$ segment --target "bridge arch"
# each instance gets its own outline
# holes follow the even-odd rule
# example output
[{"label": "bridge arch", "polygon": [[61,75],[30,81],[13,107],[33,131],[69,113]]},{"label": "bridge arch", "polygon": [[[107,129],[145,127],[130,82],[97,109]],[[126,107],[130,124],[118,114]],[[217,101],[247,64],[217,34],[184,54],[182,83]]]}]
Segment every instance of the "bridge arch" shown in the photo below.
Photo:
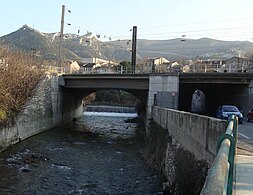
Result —
[{"label": "bridge arch", "polygon": [[[76,88],[62,88],[63,100],[63,104],[67,104],[70,103],[69,100],[73,101],[74,98],[74,104],[78,106],[83,104],[83,99],[87,97],[92,94],[102,90],[108,91],[111,90],[119,90],[117,89],[112,88],[100,89],[94,89]],[[122,90],[132,95],[138,100],[139,100],[138,104],[134,105],[137,110],[138,114],[143,113],[145,113],[146,104],[147,104],[148,91],[146,90],[124,90],[126,89]]]},{"label": "bridge arch", "polygon": [[[75,95],[79,105],[83,97],[85,97],[94,92],[101,90],[122,90],[127,92],[133,95],[143,103],[143,108],[147,107],[148,96],[149,86],[149,75],[143,74],[98,74],[84,75],[80,74],[72,75],[68,75],[66,74],[59,78],[60,80],[60,86],[64,89],[68,90],[71,94]],[[145,109],[142,110],[145,111]]]}]

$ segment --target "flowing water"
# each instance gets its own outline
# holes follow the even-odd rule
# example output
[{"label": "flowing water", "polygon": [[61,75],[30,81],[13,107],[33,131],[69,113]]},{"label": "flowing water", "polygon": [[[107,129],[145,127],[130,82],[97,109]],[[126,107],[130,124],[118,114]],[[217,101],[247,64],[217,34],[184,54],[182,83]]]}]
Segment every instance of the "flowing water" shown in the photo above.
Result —
[{"label": "flowing water", "polygon": [[19,194],[39,194],[43,195],[48,194],[158,194],[161,190],[161,180],[158,175],[149,168],[142,159],[142,145],[134,138],[136,125],[132,123],[125,123],[126,118],[121,117],[103,116],[91,116],[85,115],[82,119],[69,124],[62,127],[54,128],[25,140],[18,144],[9,148],[0,154],[0,194],[8,195]]}]

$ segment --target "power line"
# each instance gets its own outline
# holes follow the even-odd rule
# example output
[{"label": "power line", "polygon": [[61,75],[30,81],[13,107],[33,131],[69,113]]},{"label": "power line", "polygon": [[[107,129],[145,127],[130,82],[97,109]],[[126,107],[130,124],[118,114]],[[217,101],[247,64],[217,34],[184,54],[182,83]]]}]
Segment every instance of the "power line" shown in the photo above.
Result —
[{"label": "power line", "polygon": [[[185,34],[187,38],[195,37],[199,36],[200,37],[204,37],[208,36],[224,38],[224,39],[231,38],[237,38],[241,39],[244,36],[247,40],[252,39],[253,41],[253,27],[250,26],[251,24],[245,26],[237,27],[212,28],[208,28],[193,30],[172,30],[176,28],[170,28],[172,27],[177,27],[182,26],[180,27],[190,28],[189,26],[204,24],[206,25],[211,24],[215,24],[220,25],[224,24],[228,22],[242,21],[246,21],[253,20],[253,17],[248,17],[246,18],[239,18],[224,20],[220,20],[200,22],[185,23],[177,24],[162,25],[158,26],[155,25],[145,26],[138,25],[139,32],[138,35],[138,39],[145,37],[149,39],[162,39],[163,37],[167,39],[178,38]],[[129,28],[123,28],[121,29],[116,29],[107,31],[101,30],[90,30],[90,32],[97,32],[94,34],[99,34],[100,38],[105,41],[105,39],[110,37],[113,40],[131,39],[131,34],[126,32],[129,32]],[[145,33],[141,33],[146,29],[154,29],[158,32]],[[72,25],[79,34],[81,25]],[[171,29],[164,29],[161,33],[161,29],[165,28],[169,28]],[[213,33],[221,33],[217,35]]]}]

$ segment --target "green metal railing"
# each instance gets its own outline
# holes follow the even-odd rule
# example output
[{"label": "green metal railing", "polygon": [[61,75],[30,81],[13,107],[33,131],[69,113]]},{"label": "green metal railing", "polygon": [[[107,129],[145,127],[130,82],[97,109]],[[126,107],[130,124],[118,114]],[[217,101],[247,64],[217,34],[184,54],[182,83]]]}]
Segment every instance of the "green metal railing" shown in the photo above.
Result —
[{"label": "green metal railing", "polygon": [[238,118],[234,115],[232,115],[229,120],[228,123],[227,127],[226,132],[218,137],[217,144],[217,154],[214,161],[213,165],[209,171],[209,173],[206,179],[206,181],[201,193],[202,195],[211,194],[221,195],[220,194],[232,195],[233,190],[234,168],[234,162],[236,151],[237,142],[238,122]]}]

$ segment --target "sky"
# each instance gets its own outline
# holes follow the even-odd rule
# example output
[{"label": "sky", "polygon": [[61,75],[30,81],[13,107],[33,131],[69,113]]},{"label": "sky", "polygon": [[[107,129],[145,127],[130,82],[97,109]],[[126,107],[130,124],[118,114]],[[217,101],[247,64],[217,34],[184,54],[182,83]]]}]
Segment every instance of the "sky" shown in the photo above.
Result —
[{"label": "sky", "polygon": [[[131,39],[132,34],[131,30],[133,26],[137,26],[137,39],[150,39],[161,40],[177,38],[191,39],[195,39],[207,37],[221,40],[234,41],[236,40],[243,41],[247,40],[253,42],[253,0],[153,0],[57,0],[0,0],[0,18],[1,23],[0,36],[5,35],[17,30],[25,24],[41,32],[51,33],[60,31],[60,23],[61,19],[62,5],[65,5],[65,20],[64,33],[77,33],[80,29],[80,35],[86,34],[87,31],[100,35],[102,41],[108,41],[110,36],[112,40]],[[67,10],[71,10],[70,14]],[[67,23],[71,24],[69,27]]]}]

